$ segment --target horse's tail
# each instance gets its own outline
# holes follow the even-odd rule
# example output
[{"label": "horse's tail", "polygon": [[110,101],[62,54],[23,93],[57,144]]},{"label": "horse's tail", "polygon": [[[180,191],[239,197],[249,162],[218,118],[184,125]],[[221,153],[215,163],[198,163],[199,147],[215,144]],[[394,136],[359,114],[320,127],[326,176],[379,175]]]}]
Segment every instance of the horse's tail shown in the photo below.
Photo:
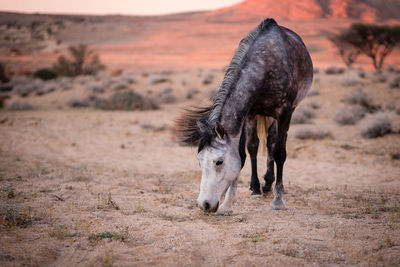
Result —
[{"label": "horse's tail", "polygon": [[257,134],[260,144],[262,148],[262,151],[265,151],[266,147],[266,146],[268,131],[269,125],[270,127],[271,120],[269,117],[260,115],[257,115]]}]

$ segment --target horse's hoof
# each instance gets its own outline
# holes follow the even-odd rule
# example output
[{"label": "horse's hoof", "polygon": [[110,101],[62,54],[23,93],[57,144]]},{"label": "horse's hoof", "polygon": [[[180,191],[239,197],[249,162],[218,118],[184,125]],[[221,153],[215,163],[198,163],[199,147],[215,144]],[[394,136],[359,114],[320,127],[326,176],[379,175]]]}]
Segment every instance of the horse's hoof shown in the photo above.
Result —
[{"label": "horse's hoof", "polygon": [[219,210],[216,212],[216,216],[231,216],[233,213],[233,211],[231,210]]},{"label": "horse's hoof", "polygon": [[250,199],[257,199],[262,198],[262,195],[260,194],[256,194],[252,193],[250,196]]},{"label": "horse's hoof", "polygon": [[271,186],[272,184],[267,185],[265,181],[262,183],[262,187],[261,187],[263,194],[267,194],[271,192]]},{"label": "horse's hoof", "polygon": [[279,199],[274,199],[270,204],[270,205],[273,210],[286,210],[286,207],[282,199],[281,198]]}]

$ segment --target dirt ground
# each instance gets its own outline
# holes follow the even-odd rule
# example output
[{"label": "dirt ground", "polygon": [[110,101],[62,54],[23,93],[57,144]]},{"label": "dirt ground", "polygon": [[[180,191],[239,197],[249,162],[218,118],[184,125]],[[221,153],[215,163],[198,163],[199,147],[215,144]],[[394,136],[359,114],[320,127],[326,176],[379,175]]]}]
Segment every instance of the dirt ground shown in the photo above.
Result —
[{"label": "dirt ground", "polygon": [[[172,134],[173,122],[185,106],[203,101],[206,94],[200,94],[193,99],[165,105],[159,110],[130,112],[83,109],[59,109],[47,107],[32,111],[0,111],[0,196],[3,222],[0,228],[0,266],[34,265],[45,266],[148,266],[188,266],[323,265],[400,265],[400,134],[392,134],[373,139],[360,138],[360,124],[353,126],[340,126],[333,121],[333,115],[345,104],[340,100],[355,88],[340,85],[341,75],[318,74],[313,87],[320,94],[306,98],[304,104],[316,103],[320,107],[312,124],[325,127],[331,131],[332,138],[320,140],[298,140],[292,135],[301,125],[292,125],[288,136],[288,156],[284,171],[285,199],[288,210],[275,212],[268,207],[273,195],[251,200],[249,188],[250,167],[248,161],[242,171],[232,217],[220,217],[202,212],[196,205],[201,173],[196,158],[196,148],[180,146]],[[386,84],[370,82],[374,74],[369,73],[363,87],[375,104],[384,105],[390,102],[398,106],[400,102],[400,91],[386,88]],[[259,152],[259,177],[265,172],[266,153]],[[394,123],[398,122],[398,115],[394,115]]]}]

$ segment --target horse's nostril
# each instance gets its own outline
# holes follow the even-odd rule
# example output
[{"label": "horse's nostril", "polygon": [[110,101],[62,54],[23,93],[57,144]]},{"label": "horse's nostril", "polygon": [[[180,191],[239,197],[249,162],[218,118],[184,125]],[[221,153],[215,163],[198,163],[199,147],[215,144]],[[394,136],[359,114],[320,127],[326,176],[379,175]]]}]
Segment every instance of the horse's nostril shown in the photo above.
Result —
[{"label": "horse's nostril", "polygon": [[206,211],[210,209],[210,205],[206,200],[204,203],[204,208]]}]

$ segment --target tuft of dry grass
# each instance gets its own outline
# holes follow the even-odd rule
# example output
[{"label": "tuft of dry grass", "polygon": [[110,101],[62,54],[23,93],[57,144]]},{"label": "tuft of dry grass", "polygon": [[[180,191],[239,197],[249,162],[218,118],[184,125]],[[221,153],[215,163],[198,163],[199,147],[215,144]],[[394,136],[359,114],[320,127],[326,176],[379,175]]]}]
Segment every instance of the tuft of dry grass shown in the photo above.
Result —
[{"label": "tuft of dry grass", "polygon": [[387,134],[392,133],[392,128],[391,119],[389,114],[382,112],[377,113],[368,115],[363,121],[362,124],[361,134],[363,137],[370,138],[374,138],[386,135]]},{"label": "tuft of dry grass", "polygon": [[332,138],[333,136],[330,130],[325,128],[318,127],[312,126],[303,126],[295,131],[294,136],[299,139],[308,139],[319,140],[327,138]]},{"label": "tuft of dry grass", "polygon": [[338,111],[334,117],[334,121],[341,125],[353,125],[355,124],[364,117],[366,113],[365,109],[361,107],[356,106],[354,107],[345,107]]},{"label": "tuft of dry grass", "polygon": [[26,101],[13,101],[8,108],[8,110],[15,111],[33,110],[34,108],[32,104]]},{"label": "tuft of dry grass", "polygon": [[311,107],[302,105],[304,106],[302,106],[298,107],[294,112],[292,116],[291,123],[294,124],[303,124],[310,123],[312,118],[316,117],[315,116],[315,113]]}]

